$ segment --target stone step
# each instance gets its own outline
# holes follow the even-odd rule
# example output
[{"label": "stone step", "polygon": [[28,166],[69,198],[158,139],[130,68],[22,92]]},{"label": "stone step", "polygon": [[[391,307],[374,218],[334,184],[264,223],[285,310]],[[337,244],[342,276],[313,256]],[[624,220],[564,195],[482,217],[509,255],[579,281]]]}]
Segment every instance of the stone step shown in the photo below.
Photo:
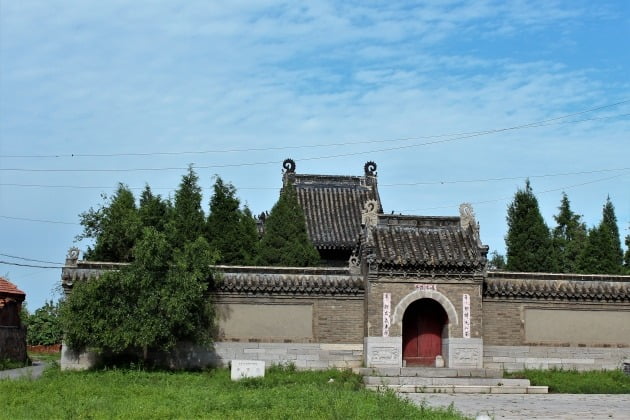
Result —
[{"label": "stone step", "polygon": [[548,386],[497,386],[465,385],[424,386],[406,385],[366,385],[366,388],[372,390],[380,392],[390,391],[402,393],[437,393],[456,394],[460,393],[473,394],[548,394]]},{"label": "stone step", "polygon": [[405,376],[395,377],[373,376],[363,376],[363,382],[367,385],[402,385],[425,386],[449,386],[453,385],[462,386],[510,386],[525,387],[530,386],[530,381],[526,379],[487,378],[461,377],[419,377]]},{"label": "stone step", "polygon": [[490,368],[443,368],[421,367],[409,367],[395,368],[391,368],[359,368],[355,369],[355,373],[365,376],[400,377],[431,377],[435,378],[440,377],[450,378],[461,377],[486,378],[501,378],[504,372],[500,369]]}]

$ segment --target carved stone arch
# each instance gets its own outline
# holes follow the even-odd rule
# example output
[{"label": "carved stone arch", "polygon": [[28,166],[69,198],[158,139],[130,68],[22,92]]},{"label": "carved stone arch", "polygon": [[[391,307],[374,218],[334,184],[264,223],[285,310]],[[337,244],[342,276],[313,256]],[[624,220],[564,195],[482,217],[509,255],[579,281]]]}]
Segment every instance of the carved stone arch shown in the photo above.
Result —
[{"label": "carved stone arch", "polygon": [[420,299],[427,298],[432,299],[440,303],[448,316],[449,324],[454,325],[458,325],[459,318],[456,310],[454,306],[446,296],[435,290],[414,290],[414,291],[405,296],[396,306],[392,318],[392,325],[398,327],[400,332],[402,329],[402,323],[404,314],[408,307],[414,302]]}]

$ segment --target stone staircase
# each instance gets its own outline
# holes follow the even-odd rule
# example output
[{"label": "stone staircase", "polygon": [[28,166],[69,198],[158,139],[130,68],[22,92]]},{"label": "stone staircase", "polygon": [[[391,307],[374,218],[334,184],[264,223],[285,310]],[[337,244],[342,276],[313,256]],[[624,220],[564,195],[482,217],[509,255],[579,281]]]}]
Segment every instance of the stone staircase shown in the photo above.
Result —
[{"label": "stone staircase", "polygon": [[357,373],[361,374],[366,388],[378,391],[390,390],[403,393],[445,393],[449,394],[458,393],[501,394],[548,394],[548,386],[531,386],[530,381],[526,379],[512,379],[502,378],[502,371],[498,369],[444,368],[416,367],[404,367],[402,368],[362,368],[356,369]]}]

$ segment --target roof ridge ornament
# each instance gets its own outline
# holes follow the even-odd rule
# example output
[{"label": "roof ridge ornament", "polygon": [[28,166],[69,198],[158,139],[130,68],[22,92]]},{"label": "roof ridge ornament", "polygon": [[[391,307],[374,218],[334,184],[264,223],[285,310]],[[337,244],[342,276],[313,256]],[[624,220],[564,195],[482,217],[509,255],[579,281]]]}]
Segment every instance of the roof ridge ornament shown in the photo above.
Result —
[{"label": "roof ridge ornament", "polygon": [[462,229],[466,230],[469,226],[476,230],[478,226],[475,220],[475,216],[474,211],[470,203],[462,203],[459,208],[460,212],[460,222]]},{"label": "roof ridge ornament", "polygon": [[378,201],[373,199],[371,200],[367,200],[364,206],[364,210],[362,212],[362,225],[369,227],[377,225],[378,213],[379,208]]},{"label": "roof ridge ornament", "polygon": [[369,161],[365,163],[364,167],[364,171],[366,176],[376,176],[376,172],[377,166],[375,162],[373,161]]},{"label": "roof ridge ornament", "polygon": [[283,161],[283,167],[285,171],[285,173],[295,173],[296,165],[294,160],[290,158],[288,158]]}]

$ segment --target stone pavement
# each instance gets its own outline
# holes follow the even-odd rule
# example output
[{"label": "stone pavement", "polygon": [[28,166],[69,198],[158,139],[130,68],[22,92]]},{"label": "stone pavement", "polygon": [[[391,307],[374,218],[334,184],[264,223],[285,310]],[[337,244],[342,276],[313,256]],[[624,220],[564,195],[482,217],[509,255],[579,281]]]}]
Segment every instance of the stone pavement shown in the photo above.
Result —
[{"label": "stone pavement", "polygon": [[607,394],[541,394],[537,395],[481,394],[459,394],[455,395],[443,394],[398,394],[403,398],[407,398],[418,404],[424,400],[429,407],[446,407],[453,403],[455,408],[465,415],[474,417],[478,415],[484,414],[495,420],[504,419],[534,419],[557,420],[588,419],[599,419],[630,420],[630,395],[626,394],[613,395]]},{"label": "stone pavement", "polygon": [[39,378],[42,374],[46,365],[44,362],[35,361],[32,366],[22,368],[6,370],[0,371],[0,380],[5,379],[14,379],[23,377],[27,377],[33,379]]}]

